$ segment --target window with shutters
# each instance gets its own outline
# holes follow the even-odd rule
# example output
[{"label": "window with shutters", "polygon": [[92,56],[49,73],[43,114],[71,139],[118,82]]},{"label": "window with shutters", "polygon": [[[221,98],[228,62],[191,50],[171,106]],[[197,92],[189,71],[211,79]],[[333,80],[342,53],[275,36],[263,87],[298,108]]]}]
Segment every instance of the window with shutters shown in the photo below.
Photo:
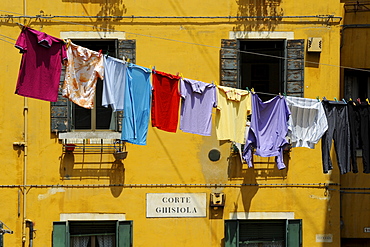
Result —
[{"label": "window with shutters", "polygon": [[[280,93],[285,93],[288,95],[302,97],[304,86],[304,40],[291,40],[281,39],[277,40],[263,39],[226,39],[221,41],[221,84],[225,86],[235,87],[243,89],[253,89],[257,92],[267,93],[272,95],[276,95]],[[262,95],[259,96],[266,99],[270,96]]]},{"label": "window with shutters", "polygon": [[[54,132],[99,131],[112,131],[121,132],[122,111],[113,112],[111,108],[102,107],[102,96],[103,84],[102,80],[98,79],[97,84],[93,109],[85,109],[62,97],[60,89],[58,100],[59,101],[51,103],[51,131]],[[75,44],[96,51],[101,51],[103,55],[107,55],[121,59],[124,57],[130,59],[130,62],[135,63],[135,56],[136,44],[135,40],[106,40],[71,40]],[[62,71],[61,80],[61,86],[64,80],[64,71]]]},{"label": "window with shutters", "polygon": [[362,102],[366,102],[366,99],[369,97],[370,93],[370,75],[369,73],[365,71],[357,70],[345,69],[344,72],[344,95],[345,99],[350,99],[351,97],[354,101],[358,99]]},{"label": "window with shutters", "polygon": [[132,246],[132,221],[102,221],[68,221],[54,222],[53,225],[53,240],[52,238],[53,247],[128,247]]},{"label": "window with shutters", "polygon": [[225,220],[225,247],[297,247],[302,246],[302,225],[301,220],[296,219],[283,220]]}]

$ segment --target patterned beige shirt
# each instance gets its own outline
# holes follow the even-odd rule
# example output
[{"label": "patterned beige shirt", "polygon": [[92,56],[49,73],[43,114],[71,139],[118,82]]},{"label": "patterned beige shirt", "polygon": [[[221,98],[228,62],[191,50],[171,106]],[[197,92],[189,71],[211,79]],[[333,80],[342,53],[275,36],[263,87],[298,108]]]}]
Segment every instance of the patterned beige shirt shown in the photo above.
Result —
[{"label": "patterned beige shirt", "polygon": [[96,83],[99,76],[103,80],[104,75],[103,55],[84,47],[73,44],[69,39],[68,43],[67,52],[68,62],[66,68],[66,73],[62,91],[62,95],[71,101],[80,106],[91,110],[94,106],[94,98],[96,90]]}]

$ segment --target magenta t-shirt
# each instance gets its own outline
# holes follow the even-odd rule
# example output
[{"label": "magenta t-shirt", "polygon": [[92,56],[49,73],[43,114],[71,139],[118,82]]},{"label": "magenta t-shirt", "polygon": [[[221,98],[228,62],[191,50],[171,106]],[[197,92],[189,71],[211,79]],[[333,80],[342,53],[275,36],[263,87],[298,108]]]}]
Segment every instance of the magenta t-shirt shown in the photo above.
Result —
[{"label": "magenta t-shirt", "polygon": [[19,49],[22,54],[22,59],[15,93],[19,95],[48,101],[56,102],[58,97],[58,93],[61,69],[63,59],[67,59],[65,45],[63,40],[54,37],[30,28],[24,27],[16,42],[15,47]]}]

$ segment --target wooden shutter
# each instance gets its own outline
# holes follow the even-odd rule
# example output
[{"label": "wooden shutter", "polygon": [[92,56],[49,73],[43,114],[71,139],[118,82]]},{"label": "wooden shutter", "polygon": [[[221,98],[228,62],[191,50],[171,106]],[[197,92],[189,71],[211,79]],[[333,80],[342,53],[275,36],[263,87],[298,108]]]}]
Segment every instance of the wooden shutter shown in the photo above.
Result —
[{"label": "wooden shutter", "polygon": [[71,123],[70,121],[69,104],[70,104],[68,99],[63,97],[61,88],[64,81],[65,71],[65,67],[64,65],[61,73],[59,89],[58,94],[58,101],[56,102],[51,102],[51,113],[50,111],[51,117],[51,131],[54,132],[66,132],[70,130]]},{"label": "wooden shutter", "polygon": [[256,242],[263,241],[284,241],[286,237],[286,220],[247,220],[239,222],[239,241],[251,242],[258,241]]},{"label": "wooden shutter", "polygon": [[136,63],[136,40],[119,40],[118,43],[118,59],[122,59],[124,55],[125,59],[129,58],[131,63]]},{"label": "wooden shutter", "polygon": [[302,246],[302,220],[296,219],[298,220],[293,219],[295,220],[287,220],[287,246],[290,247],[298,247]]},{"label": "wooden shutter", "polygon": [[133,228],[132,230],[133,222],[131,221],[118,221],[117,224],[117,230],[116,237],[118,245],[116,246],[121,247],[129,247],[133,246]]},{"label": "wooden shutter", "polygon": [[286,71],[286,94],[291,96],[302,97],[304,96],[304,39],[299,39],[295,40],[287,40]]},{"label": "wooden shutter", "polygon": [[225,247],[235,247],[239,246],[239,224],[238,220],[225,220],[225,239]]},{"label": "wooden shutter", "polygon": [[221,40],[220,63],[221,73],[220,84],[223,86],[227,86],[236,88],[239,87],[239,73],[238,68],[239,54],[238,49],[239,51],[239,43],[237,40],[233,39],[223,39]]},{"label": "wooden shutter", "polygon": [[68,226],[67,222],[53,222],[52,244],[52,247],[69,247],[69,241]]},{"label": "wooden shutter", "polygon": [[[136,40],[119,40],[118,43],[118,50],[117,54],[119,59],[123,59],[123,55],[126,59],[129,58],[131,63],[136,63]],[[116,115],[116,131],[121,132],[122,130],[122,124],[123,112],[121,111],[117,111],[115,117]]]}]

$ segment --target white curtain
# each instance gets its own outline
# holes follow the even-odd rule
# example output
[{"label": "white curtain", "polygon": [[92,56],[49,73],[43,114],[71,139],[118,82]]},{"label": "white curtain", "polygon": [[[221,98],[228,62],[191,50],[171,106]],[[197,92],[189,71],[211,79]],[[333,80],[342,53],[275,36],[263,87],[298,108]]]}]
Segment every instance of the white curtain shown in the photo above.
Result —
[{"label": "white curtain", "polygon": [[87,247],[90,237],[86,236],[72,236],[71,239],[71,247]]},{"label": "white curtain", "polygon": [[114,236],[110,235],[111,236],[107,235],[99,236],[98,234],[97,238],[98,238],[99,247],[114,247]]}]

